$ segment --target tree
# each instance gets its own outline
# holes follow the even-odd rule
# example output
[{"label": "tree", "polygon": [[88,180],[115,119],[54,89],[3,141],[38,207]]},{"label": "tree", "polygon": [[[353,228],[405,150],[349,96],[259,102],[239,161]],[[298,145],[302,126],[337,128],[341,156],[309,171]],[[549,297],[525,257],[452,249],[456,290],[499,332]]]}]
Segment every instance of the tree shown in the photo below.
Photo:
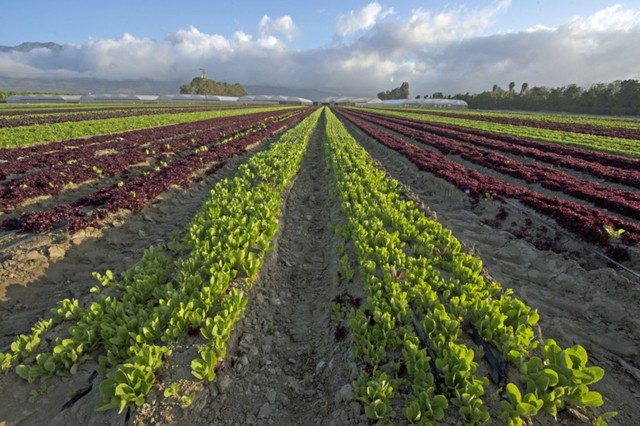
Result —
[{"label": "tree", "polygon": [[420,99],[421,98],[420,95],[418,95],[414,98],[416,99]]},{"label": "tree", "polygon": [[514,91],[515,86],[515,82],[510,82],[508,86],[510,94],[511,93],[515,92]]},{"label": "tree", "polygon": [[432,98],[439,99],[441,99],[445,97],[443,93],[444,92],[435,92],[432,94]]},{"label": "tree", "polygon": [[183,94],[217,95],[224,96],[243,96],[247,94],[243,86],[238,83],[232,84],[224,82],[216,82],[216,81],[201,77],[194,77],[189,84],[180,86],[180,93]]},{"label": "tree", "polygon": [[400,91],[401,99],[409,99],[410,94],[408,82],[403,82],[400,87]]},{"label": "tree", "polygon": [[528,88],[529,86],[527,82],[523,82],[521,87],[520,94],[521,95],[523,95],[527,93],[528,92]]},{"label": "tree", "polygon": [[403,82],[400,87],[392,89],[393,90],[377,93],[377,97],[382,100],[397,99],[409,99],[410,94],[409,89],[409,85],[407,82]]}]

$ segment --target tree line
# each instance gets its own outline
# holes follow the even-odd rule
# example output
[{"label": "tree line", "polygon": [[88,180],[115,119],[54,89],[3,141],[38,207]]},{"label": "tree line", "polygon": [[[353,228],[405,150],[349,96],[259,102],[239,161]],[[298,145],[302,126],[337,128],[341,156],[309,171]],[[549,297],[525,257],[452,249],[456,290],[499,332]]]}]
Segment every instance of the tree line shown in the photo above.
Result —
[{"label": "tree line", "polygon": [[491,91],[487,91],[477,94],[458,94],[447,98],[461,99],[467,102],[471,109],[494,109],[567,112],[574,113],[612,115],[640,115],[640,80],[618,80],[610,83],[598,83],[586,88],[573,84],[566,86],[549,88],[542,86],[529,87],[528,83],[523,83],[517,91],[515,82],[510,82],[506,90],[495,84]]}]

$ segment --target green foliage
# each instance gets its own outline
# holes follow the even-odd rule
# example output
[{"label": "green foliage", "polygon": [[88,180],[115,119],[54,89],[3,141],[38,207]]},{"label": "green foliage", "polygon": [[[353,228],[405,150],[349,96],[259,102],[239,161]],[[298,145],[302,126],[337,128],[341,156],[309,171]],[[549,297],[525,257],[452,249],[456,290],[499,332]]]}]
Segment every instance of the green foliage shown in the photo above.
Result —
[{"label": "green foliage", "polygon": [[621,228],[616,230],[611,226],[606,225],[605,224],[604,229],[607,233],[612,241],[617,242],[619,242],[623,233],[627,231]]},{"label": "green foliage", "polygon": [[[277,216],[282,192],[297,171],[309,137],[319,117],[317,112],[286,133],[267,151],[254,155],[248,163],[240,167],[234,179],[220,181],[180,239],[177,232],[168,247],[149,247],[138,263],[117,277],[110,271],[93,276],[101,283],[90,290],[97,294],[94,302],[82,310],[76,300],[63,300],[52,310],[54,318],[37,323],[32,334],[16,338],[10,354],[3,354],[0,362],[5,370],[34,352],[39,347],[40,335],[55,323],[72,322],[66,339],[57,338],[48,352],[37,354],[34,363],[16,366],[16,373],[29,382],[55,374],[65,376],[75,374],[82,361],[95,356],[99,347],[98,370],[108,377],[99,385],[103,400],[99,409],[125,408],[140,405],[154,384],[158,373],[171,354],[169,346],[189,332],[199,330],[205,340],[198,357],[191,364],[193,375],[202,380],[215,379],[216,367],[226,354],[226,345],[234,325],[242,316],[248,299],[246,295],[263,262],[265,251],[274,247],[271,242],[278,230]],[[180,397],[180,406],[187,407],[195,400],[196,394]],[[177,396],[176,387],[169,387],[166,395]],[[245,271],[246,278],[237,278],[238,271]],[[261,182],[264,176],[270,176],[269,184]]]},{"label": "green foliage", "polygon": [[395,88],[391,90],[384,91],[377,94],[377,97],[382,100],[399,99],[409,99],[410,94],[409,89],[409,83],[403,82],[400,87]]},{"label": "green foliage", "polygon": [[[598,406],[602,401],[599,394],[589,391],[588,386],[602,378],[602,368],[586,366],[586,353],[580,345],[564,350],[548,340],[539,359],[530,354],[538,346],[533,328],[540,320],[539,314],[496,283],[485,281],[481,261],[464,252],[461,245],[449,231],[417,209],[404,195],[398,184],[377,167],[333,115],[328,112],[325,139],[326,171],[333,179],[331,190],[346,220],[338,233],[356,248],[358,267],[367,300],[364,306],[348,315],[355,357],[374,371],[373,377],[363,371],[355,384],[356,394],[365,404],[365,412],[370,418],[386,423],[392,419],[390,398],[403,396],[396,393],[374,399],[376,373],[382,369],[402,375],[398,364],[406,366],[406,376],[386,380],[410,388],[403,411],[406,421],[413,424],[434,424],[443,418],[449,403],[454,404],[466,424],[492,424],[488,407],[483,400],[488,383],[488,377],[478,377],[475,350],[460,341],[462,321],[469,322],[486,342],[499,350],[501,356],[520,369],[520,378],[527,388],[525,396],[512,382],[506,387],[507,400],[502,403],[499,415],[505,422],[516,425],[544,409],[552,414],[566,404],[578,407]],[[429,349],[429,357],[423,348],[425,338]],[[422,339],[417,336],[414,327],[420,327]],[[436,391],[435,374],[441,390]],[[341,254],[339,266],[346,264]],[[338,231],[338,225],[333,224],[332,232]]]},{"label": "green foliage", "polygon": [[561,87],[550,87],[539,86],[529,87],[528,83],[523,83],[519,92],[513,90],[505,91],[495,84],[493,90],[475,94],[457,94],[454,98],[465,100],[472,109],[495,109],[545,111],[557,111],[586,114],[625,115],[640,115],[640,81],[630,79],[628,80],[618,80],[608,83],[596,83],[587,88],[572,84]]},{"label": "green foliage", "polygon": [[72,122],[40,124],[25,126],[4,128],[0,129],[0,148],[9,148],[30,145],[35,143],[56,141],[66,139],[84,137],[144,128],[183,123],[214,118],[236,116],[260,111],[264,112],[283,108],[281,107],[256,108],[232,109],[184,113],[158,114],[132,117],[91,120]]},{"label": "green foliage", "polygon": [[224,96],[232,96],[239,97],[247,95],[247,94],[243,86],[238,83],[232,84],[224,82],[218,82],[206,78],[198,77],[194,77],[189,84],[180,86],[180,93],[183,94],[217,95]]},{"label": "green foliage", "polygon": [[389,400],[394,391],[393,387],[389,381],[387,374],[380,371],[374,371],[372,377],[362,371],[355,384],[355,394],[356,398],[364,403],[366,416],[371,419],[380,421],[394,415]]},{"label": "green foliage", "polygon": [[[397,111],[380,108],[376,109],[376,113],[402,117],[433,123],[439,123],[509,135],[534,139],[580,147],[627,156],[640,157],[640,147],[634,140],[618,137],[612,137],[534,127],[514,125],[475,120],[471,117],[467,118],[441,116],[432,114],[414,113],[409,108],[405,111]],[[562,121],[571,123],[585,121],[578,117],[571,117]],[[494,113],[482,113],[484,114],[497,115]],[[465,115],[472,113],[459,112]],[[498,113],[499,116],[507,115]]]}]

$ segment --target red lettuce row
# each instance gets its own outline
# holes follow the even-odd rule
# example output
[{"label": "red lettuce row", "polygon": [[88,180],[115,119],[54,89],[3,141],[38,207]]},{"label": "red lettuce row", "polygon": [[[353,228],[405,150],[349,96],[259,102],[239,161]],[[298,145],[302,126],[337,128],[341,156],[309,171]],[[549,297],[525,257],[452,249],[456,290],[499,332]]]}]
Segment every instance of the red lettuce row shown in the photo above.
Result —
[{"label": "red lettuce row", "polygon": [[552,218],[561,226],[589,242],[609,248],[610,254],[616,254],[619,260],[624,260],[628,254],[619,250],[611,244],[611,239],[604,226],[625,230],[621,237],[622,244],[633,245],[640,243],[640,225],[605,214],[596,209],[558,198],[546,196],[521,186],[515,185],[492,176],[488,176],[453,161],[441,154],[422,149],[408,142],[386,130],[339,110],[339,114],[354,124],[364,132],[384,145],[400,153],[421,169],[448,181],[464,192],[476,203],[487,195],[499,200],[510,198],[517,199],[525,205],[542,214]]},{"label": "red lettuce row", "polygon": [[[538,158],[544,161],[554,159],[559,160],[563,157],[569,157],[573,159],[579,159],[604,166],[619,169],[614,171],[625,170],[634,174],[634,182],[638,182],[640,167],[640,159],[639,159],[556,143],[542,141],[481,130],[467,128],[460,126],[430,123],[423,121],[367,112],[357,111],[359,115],[376,116],[393,122],[402,124],[443,136],[452,138],[476,144],[485,144],[489,141],[503,142],[502,147],[515,146],[538,149],[538,152],[559,154],[557,157]],[[563,166],[573,168],[567,161]],[[527,151],[533,154],[537,151]],[[586,169],[580,171],[590,172]]]},{"label": "red lettuce row", "polygon": [[372,117],[367,117],[366,120],[390,129],[420,142],[436,148],[442,153],[459,155],[464,159],[473,163],[525,181],[530,184],[538,184],[547,189],[563,193],[589,202],[599,207],[636,219],[640,219],[640,197],[639,193],[607,186],[591,181],[579,179],[561,171],[538,163],[524,163],[505,156],[498,153],[424,131]]},{"label": "red lettuce row", "polygon": [[[111,149],[121,149],[110,155],[98,156],[96,145],[85,146],[72,150],[66,150],[58,164],[12,180],[4,185],[0,185],[0,210],[8,211],[31,198],[59,193],[69,183],[79,184],[103,176],[115,176],[125,171],[133,165],[141,163],[158,154],[157,161],[164,160],[176,154],[195,147],[191,133],[180,138],[169,141],[165,139],[144,143],[144,139],[119,141],[98,146],[100,150]],[[213,144],[227,136],[246,131],[265,120],[281,118],[291,114],[290,110],[286,112],[258,114],[245,117],[231,117],[217,120],[214,126],[202,130],[199,145]]]},{"label": "red lettuce row", "polygon": [[[480,114],[474,114],[437,111],[421,111],[411,110],[411,113],[457,118],[511,125],[563,131],[609,137],[614,137],[640,140],[640,130],[634,129],[622,128],[602,127],[595,125],[571,123],[561,123],[535,119],[528,119],[517,117],[509,117],[495,116]],[[405,112],[407,110],[397,110]]]},{"label": "red lettuce row", "polygon": [[[120,140],[129,140],[133,143],[139,143],[141,139],[148,140],[152,139],[169,138],[175,135],[183,135],[189,132],[202,131],[225,121],[223,120],[243,119],[240,117],[259,117],[282,113],[280,112],[266,112],[262,113],[243,114],[239,116],[215,118],[185,123],[134,130],[83,138],[70,139],[61,141],[23,147],[9,148],[0,148],[0,162],[3,166],[1,172],[0,181],[11,173],[4,170],[14,162],[27,162],[36,166],[52,155],[62,156],[69,155],[73,158],[74,153],[69,151],[80,148],[93,147],[97,149],[105,149],[109,148],[108,144]],[[29,170],[25,165],[22,169]]]},{"label": "red lettuce row", "polygon": [[[32,115],[23,115],[5,118],[0,116],[0,129],[5,128],[27,126],[39,124],[49,124],[90,120],[117,118],[134,117],[148,115],[184,113],[204,111],[213,109],[217,110],[221,107],[210,108],[202,107],[195,107],[177,108],[155,108],[106,110],[85,110],[74,113],[62,114],[58,114],[58,110],[53,114],[36,116]],[[26,114],[34,114],[32,111]]]},{"label": "red lettuce row", "polygon": [[139,211],[159,195],[175,185],[187,188],[191,182],[201,179],[198,172],[206,169],[207,174],[214,172],[232,157],[245,151],[249,146],[270,136],[312,113],[314,109],[308,108],[303,110],[297,110],[296,113],[283,120],[270,120],[266,126],[258,126],[247,135],[223,144],[214,144],[208,150],[200,151],[174,161],[169,166],[142,176],[133,177],[120,186],[116,185],[103,189],[69,204],[58,206],[51,210],[25,213],[18,218],[5,220],[0,226],[6,229],[19,229],[36,232],[44,232],[57,225],[65,223],[71,233],[90,226],[99,227],[101,222],[109,213],[125,209]]}]

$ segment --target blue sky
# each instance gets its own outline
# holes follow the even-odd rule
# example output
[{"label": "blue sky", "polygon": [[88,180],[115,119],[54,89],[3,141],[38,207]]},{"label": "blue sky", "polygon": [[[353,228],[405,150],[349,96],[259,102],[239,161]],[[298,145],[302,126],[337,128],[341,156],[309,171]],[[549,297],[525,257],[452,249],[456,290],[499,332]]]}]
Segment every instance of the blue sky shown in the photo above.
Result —
[{"label": "blue sky", "polygon": [[0,45],[11,46],[27,41],[52,41],[66,46],[61,53],[42,52],[0,54],[0,76],[14,77],[63,78],[93,77],[114,79],[152,76],[164,80],[185,79],[201,66],[216,70],[218,78],[249,84],[267,84],[321,88],[367,95],[408,80],[417,91],[459,92],[485,90],[495,82],[505,86],[510,80],[527,81],[531,85],[587,84],[615,79],[640,78],[637,62],[628,52],[632,45],[640,45],[640,1],[548,0],[492,0],[457,2],[421,1],[348,1],[326,0],[319,2],[238,0],[233,2],[128,0],[92,1],[67,0],[60,2],[38,0],[4,1],[0,18]]},{"label": "blue sky", "polygon": [[[366,6],[369,1],[346,1],[342,0],[304,1],[295,0],[267,1],[254,0],[208,1],[109,0],[105,1],[69,0],[58,2],[46,0],[3,1],[0,29],[0,44],[12,46],[25,41],[51,41],[61,44],[68,43],[83,44],[89,37],[116,38],[126,32],[138,37],[147,37],[161,41],[169,33],[193,26],[204,32],[231,35],[236,31],[253,32],[263,15],[274,17],[289,15],[302,30],[299,37],[290,45],[300,49],[318,48],[330,43],[339,16]],[[607,6],[615,4],[640,9],[640,1],[564,0],[515,0],[504,13],[498,16],[494,24],[486,33],[521,30],[539,25],[554,27],[567,21],[574,16],[589,16]],[[401,19],[410,17],[412,11],[419,8],[436,11],[440,11],[461,6],[471,8],[490,5],[492,1],[455,2],[405,0],[407,1],[379,2],[382,6],[394,8],[396,18]]]}]

